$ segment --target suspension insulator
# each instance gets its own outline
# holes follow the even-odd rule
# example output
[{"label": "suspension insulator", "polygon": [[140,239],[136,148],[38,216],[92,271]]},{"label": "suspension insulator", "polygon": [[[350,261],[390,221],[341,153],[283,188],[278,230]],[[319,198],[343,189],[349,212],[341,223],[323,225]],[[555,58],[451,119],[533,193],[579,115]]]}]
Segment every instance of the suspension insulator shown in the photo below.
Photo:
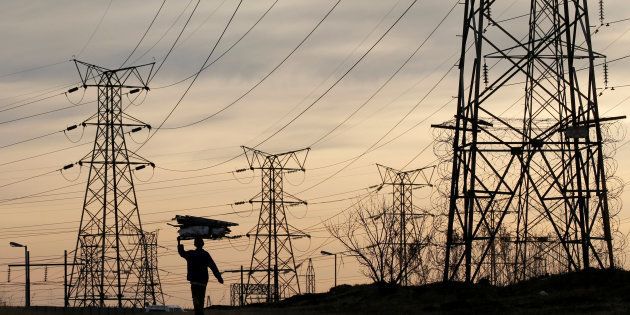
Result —
[{"label": "suspension insulator", "polygon": [[606,59],[603,66],[604,70],[604,84],[607,89],[609,81],[609,76],[607,60]]},{"label": "suspension insulator", "polygon": [[604,11],[604,2],[605,1],[601,0],[599,2],[599,16],[601,25],[604,25],[605,12]]},{"label": "suspension insulator", "polygon": [[483,71],[483,77],[484,83],[487,89],[489,83],[488,74],[488,67],[485,61],[484,60]]}]

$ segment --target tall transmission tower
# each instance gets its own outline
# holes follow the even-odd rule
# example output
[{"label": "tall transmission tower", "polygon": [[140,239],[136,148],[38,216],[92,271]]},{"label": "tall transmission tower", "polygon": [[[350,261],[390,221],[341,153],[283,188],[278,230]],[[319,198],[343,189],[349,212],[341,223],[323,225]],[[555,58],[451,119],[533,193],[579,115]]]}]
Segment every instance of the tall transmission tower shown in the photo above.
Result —
[{"label": "tall transmission tower", "polygon": [[312,294],[316,293],[315,288],[315,270],[311,258],[309,258],[309,260],[306,271],[305,278],[306,282],[306,286],[305,293],[308,294]]},{"label": "tall transmission tower", "polygon": [[[544,243],[557,243],[562,255],[557,255],[562,271],[614,267],[612,240],[602,146],[601,122],[617,118],[601,118],[599,114],[595,74],[595,60],[605,57],[593,51],[587,0],[532,0],[522,3],[529,11],[528,18],[497,21],[490,14],[505,3],[493,0],[465,0],[464,12],[457,111],[453,125],[434,126],[454,130],[453,155],[443,279],[472,282],[488,276],[489,270],[487,262],[499,231],[505,231],[513,244],[510,267],[516,281],[531,277],[529,265],[540,251],[535,243],[537,237],[551,235]],[[510,107],[506,99],[515,95],[522,97]],[[507,117],[505,113],[516,113],[517,117]]]},{"label": "tall transmission tower", "polygon": [[96,126],[96,133],[93,150],[79,161],[79,165],[89,164],[89,173],[74,258],[74,263],[70,277],[69,299],[77,306],[88,307],[103,307],[107,306],[128,307],[139,307],[156,302],[156,286],[150,285],[146,278],[149,272],[142,272],[150,265],[146,235],[142,227],[134,185],[132,172],[154,164],[134,153],[128,152],[125,137],[126,133],[136,131],[150,126],[124,113],[123,95],[148,90],[147,81],[153,69],[153,64],[111,70],[98,66],[74,60],[84,88],[95,86],[98,90],[98,112],[82,124]]},{"label": "tall transmission tower", "polygon": [[[283,298],[301,293],[291,240],[295,238],[308,237],[308,235],[290,225],[286,215],[286,207],[306,204],[306,202],[299,199],[284,191],[284,175],[288,172],[305,172],[305,162],[310,148],[276,154],[267,153],[243,146],[250,170],[262,170],[261,192],[248,201],[252,203],[261,203],[258,223],[253,234],[254,243],[245,296],[246,303],[265,302],[276,302]],[[247,236],[252,236],[250,231]]]},{"label": "tall transmission tower", "polygon": [[382,180],[382,185],[387,185],[392,186],[392,195],[393,199],[391,215],[392,224],[397,242],[393,245],[399,259],[395,265],[396,272],[400,274],[400,284],[405,285],[409,285],[409,268],[418,265],[413,263],[420,261],[419,253],[424,244],[422,244],[422,230],[418,223],[418,219],[426,214],[420,213],[414,208],[413,201],[413,190],[419,188],[429,186],[435,168],[432,166],[406,171],[397,170],[383,165],[377,164],[379,174]]}]

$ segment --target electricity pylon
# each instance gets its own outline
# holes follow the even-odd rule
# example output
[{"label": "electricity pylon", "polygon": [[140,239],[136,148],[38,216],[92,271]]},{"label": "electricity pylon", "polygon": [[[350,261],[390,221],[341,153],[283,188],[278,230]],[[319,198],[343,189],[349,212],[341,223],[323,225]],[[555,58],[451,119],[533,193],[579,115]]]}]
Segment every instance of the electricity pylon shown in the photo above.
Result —
[{"label": "electricity pylon", "polygon": [[[305,149],[275,154],[271,154],[247,147],[243,147],[251,171],[257,169],[262,171],[261,192],[248,201],[252,203],[261,203],[258,223],[254,232],[254,244],[245,295],[245,303],[264,302],[276,302],[283,298],[301,293],[291,240],[295,238],[308,237],[308,235],[296,229],[288,223],[286,215],[286,207],[306,204],[306,202],[299,199],[284,191],[284,174],[288,172],[305,172],[305,162],[309,149]],[[248,237],[252,236],[251,232],[246,234]]]},{"label": "electricity pylon", "polygon": [[164,305],[165,301],[163,292],[161,288],[161,282],[158,269],[158,231],[149,232],[145,231],[144,234],[146,250],[142,252],[147,254],[147,258],[142,260],[143,265],[141,271],[141,275],[140,279],[144,282],[137,288],[144,290],[137,292],[138,299],[143,299],[149,297],[148,302],[154,305]]},{"label": "electricity pylon", "polygon": [[305,276],[306,286],[305,293],[308,294],[313,294],[316,292],[315,289],[315,272],[314,267],[312,263],[312,259],[310,257],[309,260]]},{"label": "electricity pylon", "polygon": [[138,307],[155,303],[155,286],[148,286],[142,267],[150,265],[145,233],[142,227],[134,185],[132,172],[154,164],[128,151],[124,135],[150,126],[124,113],[123,95],[148,89],[147,80],[151,75],[153,64],[109,70],[102,67],[74,60],[84,88],[97,87],[98,109],[96,113],[82,124],[96,126],[96,133],[93,150],[79,161],[79,165],[89,164],[89,172],[70,281],[69,298],[75,306],[90,307],[116,306],[121,307]]},{"label": "electricity pylon", "polygon": [[418,188],[430,186],[430,182],[435,168],[436,167],[432,166],[406,171],[397,170],[383,165],[377,164],[379,174],[382,180],[382,185],[387,185],[392,186],[392,195],[393,199],[391,216],[394,238],[398,241],[394,244],[390,244],[395,248],[398,258],[397,264],[395,265],[396,273],[400,274],[400,284],[405,285],[409,285],[409,267],[416,265],[412,262],[421,260],[419,256],[422,245],[422,232],[418,222],[419,217],[426,215],[415,210],[413,203],[413,190]]},{"label": "electricity pylon", "polygon": [[[525,4],[530,13],[523,19],[495,20],[490,13],[504,3],[494,0],[465,0],[464,17],[459,72],[458,104],[454,124],[440,127],[454,130],[451,186],[443,280],[461,280],[472,282],[488,276],[487,259],[499,231],[506,231],[515,241],[511,267],[517,281],[531,277],[527,267],[537,249],[529,244],[536,236],[551,235],[550,242],[558,242],[562,252],[560,256],[563,271],[579,270],[592,267],[605,268],[614,266],[612,241],[602,147],[601,121],[610,120],[599,116],[595,74],[595,61],[603,56],[593,51],[587,0],[531,0]],[[512,107],[504,100],[513,94],[521,97]],[[519,116],[507,117],[505,113],[515,113]]]}]

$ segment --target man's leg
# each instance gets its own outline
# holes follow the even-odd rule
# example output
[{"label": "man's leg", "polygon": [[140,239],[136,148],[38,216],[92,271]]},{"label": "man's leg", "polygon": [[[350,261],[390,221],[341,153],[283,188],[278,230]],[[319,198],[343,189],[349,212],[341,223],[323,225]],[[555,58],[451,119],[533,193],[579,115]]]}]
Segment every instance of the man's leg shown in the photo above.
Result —
[{"label": "man's leg", "polygon": [[203,315],[204,313],[203,308],[204,310],[204,301],[206,289],[206,285],[202,284],[195,283],[191,283],[191,289],[193,301],[194,310],[195,310],[194,314],[197,315]]}]

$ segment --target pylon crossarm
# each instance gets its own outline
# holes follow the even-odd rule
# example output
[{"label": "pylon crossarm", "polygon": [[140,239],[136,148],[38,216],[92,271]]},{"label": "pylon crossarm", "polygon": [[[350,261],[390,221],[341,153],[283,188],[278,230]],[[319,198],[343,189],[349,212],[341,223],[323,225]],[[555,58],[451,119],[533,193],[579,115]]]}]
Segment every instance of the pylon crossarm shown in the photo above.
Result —
[{"label": "pylon crossarm", "polygon": [[[280,200],[273,202],[278,205],[284,205],[288,207],[291,206],[303,205],[306,203],[303,201],[299,201],[283,200]],[[270,202],[267,200],[249,200],[251,201],[247,201],[251,204],[257,203],[258,204],[265,204]]]},{"label": "pylon crossarm", "polygon": [[[144,127],[148,126],[147,124],[143,123],[139,124],[127,123],[118,123],[117,126],[126,127]],[[97,126],[106,126],[111,125],[111,123],[107,123],[91,122],[85,122],[84,125]]]},{"label": "pylon crossarm", "polygon": [[124,113],[123,112],[123,117],[129,120],[133,121],[139,126],[150,127],[148,128],[152,127],[148,124],[128,114]]},{"label": "pylon crossarm", "polygon": [[[286,172],[299,171],[304,171],[306,157],[311,148],[289,151],[277,154],[271,154],[250,147],[242,146],[245,155],[249,165],[250,169],[281,169]],[[301,156],[302,152],[305,155]],[[268,161],[274,161],[271,163]],[[288,165],[292,162],[292,165]]]},{"label": "pylon crossarm", "polygon": [[304,237],[310,238],[311,236],[311,235],[301,230],[290,224],[288,224],[289,227],[291,231],[291,234],[298,235],[300,235]]},{"label": "pylon crossarm", "polygon": [[[149,90],[148,81],[151,77],[155,62],[140,65],[127,67],[116,69],[109,69],[74,59],[75,65],[79,74],[83,87],[96,87],[115,88],[142,89]],[[104,84],[99,80],[103,76],[112,76],[116,84]],[[127,84],[126,82],[135,80],[135,82],[131,84]]]},{"label": "pylon crossarm", "polygon": [[[382,180],[382,184],[391,185],[419,186],[426,186],[430,185],[430,181],[436,165],[432,165],[412,170],[404,171],[397,170],[380,164],[376,164],[378,168],[379,174]],[[419,183],[415,182],[419,175],[423,175],[421,177],[425,182]],[[430,169],[432,171],[430,176],[426,176],[425,172]]]}]

